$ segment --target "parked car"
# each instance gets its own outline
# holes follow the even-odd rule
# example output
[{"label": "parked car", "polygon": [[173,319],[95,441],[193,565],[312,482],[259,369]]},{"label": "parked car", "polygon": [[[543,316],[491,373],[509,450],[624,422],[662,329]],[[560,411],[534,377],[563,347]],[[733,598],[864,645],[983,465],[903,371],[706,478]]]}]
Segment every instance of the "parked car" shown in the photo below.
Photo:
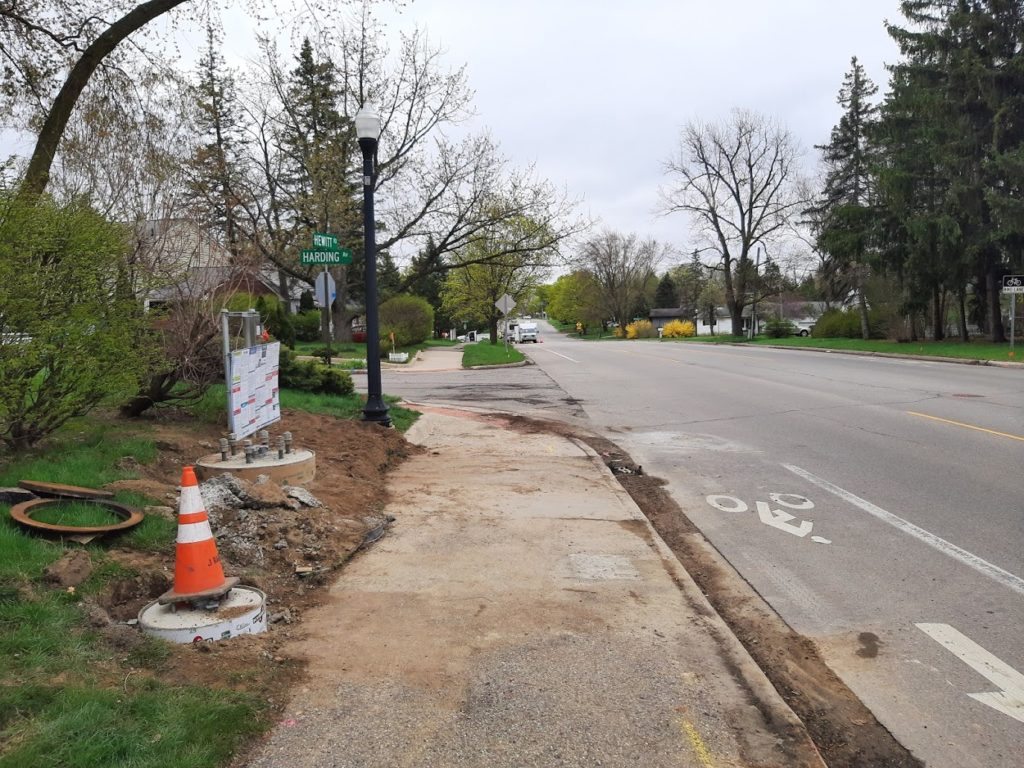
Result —
[{"label": "parked car", "polygon": [[797,329],[796,334],[802,337],[806,337],[810,335],[813,330],[815,323],[814,321],[797,321],[793,323]]}]

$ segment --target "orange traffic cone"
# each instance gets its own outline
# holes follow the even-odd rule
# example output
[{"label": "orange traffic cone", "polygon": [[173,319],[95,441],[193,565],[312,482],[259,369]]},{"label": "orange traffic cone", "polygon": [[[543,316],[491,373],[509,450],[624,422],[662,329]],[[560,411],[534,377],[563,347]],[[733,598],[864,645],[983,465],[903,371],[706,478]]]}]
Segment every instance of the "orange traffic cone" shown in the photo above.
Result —
[{"label": "orange traffic cone", "polygon": [[179,510],[174,583],[173,588],[158,598],[159,604],[166,604],[222,596],[238,583],[238,578],[225,578],[215,542],[193,468],[189,466],[183,469]]}]

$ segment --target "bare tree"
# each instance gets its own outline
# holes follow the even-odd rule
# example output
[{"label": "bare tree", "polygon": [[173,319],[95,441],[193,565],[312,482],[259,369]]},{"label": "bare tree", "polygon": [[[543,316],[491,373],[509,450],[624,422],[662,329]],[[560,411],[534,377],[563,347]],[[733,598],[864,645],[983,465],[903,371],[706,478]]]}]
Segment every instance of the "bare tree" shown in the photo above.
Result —
[{"label": "bare tree", "polygon": [[574,258],[574,266],[591,274],[599,288],[606,319],[613,319],[622,325],[629,323],[631,310],[642,296],[650,276],[655,273],[662,262],[671,255],[671,248],[652,239],[642,240],[635,234],[626,235],[606,230],[585,240]]},{"label": "bare tree", "polygon": [[688,213],[697,233],[719,253],[733,335],[742,335],[742,310],[752,300],[748,295],[748,281],[753,279],[754,267],[751,256],[758,243],[767,244],[786,229],[805,203],[801,190],[798,165],[800,150],[792,135],[769,118],[752,112],[735,110],[728,121],[718,124],[690,122],[682,130],[677,151],[664,165],[671,184],[661,190],[663,213]]}]

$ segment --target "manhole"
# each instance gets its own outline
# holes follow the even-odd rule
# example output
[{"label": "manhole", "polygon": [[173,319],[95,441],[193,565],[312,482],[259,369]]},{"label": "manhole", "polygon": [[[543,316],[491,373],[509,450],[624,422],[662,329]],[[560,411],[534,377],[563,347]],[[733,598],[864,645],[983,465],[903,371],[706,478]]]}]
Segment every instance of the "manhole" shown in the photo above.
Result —
[{"label": "manhole", "polygon": [[74,535],[95,535],[122,531],[133,527],[143,520],[143,513],[121,504],[112,501],[95,499],[89,500],[76,500],[80,503],[86,503],[103,507],[111,512],[119,519],[118,523],[108,525],[86,526],[79,526],[48,523],[33,519],[33,515],[45,509],[62,506],[68,503],[68,499],[40,499],[21,503],[12,507],[10,511],[11,518],[20,524],[42,533]]}]

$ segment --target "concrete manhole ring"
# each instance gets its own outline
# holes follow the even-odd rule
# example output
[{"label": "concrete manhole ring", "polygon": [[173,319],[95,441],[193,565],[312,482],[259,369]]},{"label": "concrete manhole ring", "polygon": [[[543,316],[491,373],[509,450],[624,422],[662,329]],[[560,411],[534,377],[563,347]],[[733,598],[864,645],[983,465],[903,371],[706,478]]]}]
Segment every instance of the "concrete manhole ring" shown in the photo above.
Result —
[{"label": "concrete manhole ring", "polygon": [[80,503],[87,503],[103,507],[112,512],[119,518],[120,522],[108,525],[96,526],[77,526],[52,524],[34,520],[32,515],[43,509],[67,504],[69,499],[39,499],[20,503],[13,506],[10,511],[11,518],[19,524],[40,532],[55,534],[80,535],[115,533],[129,529],[139,524],[144,518],[143,513],[127,506],[107,500],[94,499],[88,500],[76,500]]}]

